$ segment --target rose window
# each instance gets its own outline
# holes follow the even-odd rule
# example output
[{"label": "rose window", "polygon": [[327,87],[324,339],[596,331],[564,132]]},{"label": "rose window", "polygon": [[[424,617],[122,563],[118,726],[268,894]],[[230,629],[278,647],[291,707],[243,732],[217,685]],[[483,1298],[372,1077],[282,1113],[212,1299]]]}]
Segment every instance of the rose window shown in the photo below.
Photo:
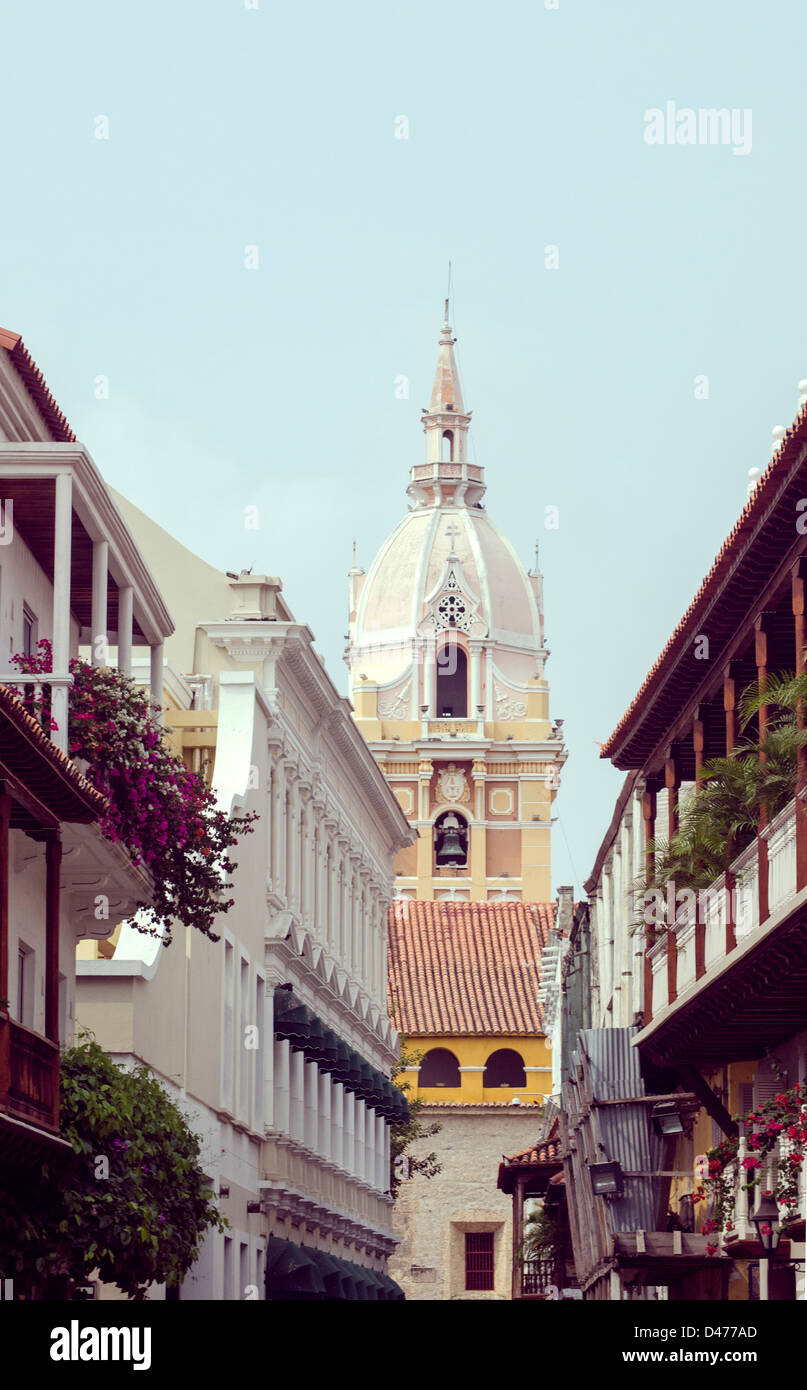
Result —
[{"label": "rose window", "polygon": [[461,597],[454,593],[447,593],[442,596],[437,606],[437,612],[442,625],[449,627],[463,627],[469,616],[467,605]]}]

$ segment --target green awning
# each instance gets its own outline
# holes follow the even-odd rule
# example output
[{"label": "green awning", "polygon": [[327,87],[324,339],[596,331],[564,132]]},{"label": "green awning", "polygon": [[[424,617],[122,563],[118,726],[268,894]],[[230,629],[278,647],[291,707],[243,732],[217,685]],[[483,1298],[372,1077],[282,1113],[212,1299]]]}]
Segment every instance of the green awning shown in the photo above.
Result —
[{"label": "green awning", "polygon": [[349,1286],[348,1274],[344,1266],[344,1262],[326,1252],[306,1248],[306,1252],[311,1256],[317,1265],[323,1280],[326,1292],[325,1296],[327,1300],[345,1300],[351,1298],[352,1290]]},{"label": "green awning", "polygon": [[320,1270],[311,1252],[291,1242],[272,1235],[268,1243],[265,1274],[266,1294],[268,1300],[295,1299],[321,1299],[325,1297],[326,1287]]}]

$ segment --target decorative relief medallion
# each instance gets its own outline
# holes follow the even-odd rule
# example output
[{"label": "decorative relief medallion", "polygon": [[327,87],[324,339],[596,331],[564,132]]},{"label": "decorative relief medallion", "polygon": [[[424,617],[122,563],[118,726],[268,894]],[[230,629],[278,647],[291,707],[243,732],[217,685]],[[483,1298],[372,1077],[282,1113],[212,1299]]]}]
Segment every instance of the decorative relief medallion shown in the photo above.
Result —
[{"label": "decorative relief medallion", "polygon": [[411,686],[411,678],[400,688],[379,696],[378,703],[378,714],[380,718],[386,719],[404,718],[408,712],[409,698]]},{"label": "decorative relief medallion", "polygon": [[414,793],[412,788],[408,787],[399,787],[394,789],[394,794],[405,816],[409,817],[414,814]]},{"label": "decorative relief medallion", "polygon": [[437,784],[438,794],[443,801],[452,802],[461,802],[466,800],[468,796],[468,784],[464,772],[452,763],[448,764],[447,769],[440,774]]},{"label": "decorative relief medallion", "polygon": [[514,692],[503,689],[496,681],[494,685],[496,709],[495,718],[502,721],[511,721],[525,718],[527,709],[526,702],[514,698]]}]

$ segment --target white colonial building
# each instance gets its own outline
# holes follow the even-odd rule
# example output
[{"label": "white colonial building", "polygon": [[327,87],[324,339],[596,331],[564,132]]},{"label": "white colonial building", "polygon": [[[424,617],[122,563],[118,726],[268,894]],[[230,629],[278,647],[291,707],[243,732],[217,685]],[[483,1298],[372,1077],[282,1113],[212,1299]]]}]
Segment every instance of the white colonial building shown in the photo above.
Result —
[{"label": "white colonial building", "polygon": [[312,632],[292,618],[277,579],[252,575],[229,578],[199,560],[121,497],[120,507],[176,610],[177,633],[166,646],[165,721],[185,758],[206,776],[226,813],[257,812],[259,819],[235,850],[234,907],[220,919],[218,944],[178,927],[167,949],[127,925],[79,963],[79,1016],[118,1060],[145,1061],[180,1096],[205,1139],[206,1168],[231,1225],[225,1236],[212,1235],[180,1292],[180,1298],[292,1297],[301,1294],[346,1298],[387,1298],[395,1293],[384,1272],[393,1244],[389,1166],[390,1125],[406,1108],[389,1077],[399,1046],[385,1006],[387,907],[391,897],[393,855],[413,839],[408,824],[313,646]]}]

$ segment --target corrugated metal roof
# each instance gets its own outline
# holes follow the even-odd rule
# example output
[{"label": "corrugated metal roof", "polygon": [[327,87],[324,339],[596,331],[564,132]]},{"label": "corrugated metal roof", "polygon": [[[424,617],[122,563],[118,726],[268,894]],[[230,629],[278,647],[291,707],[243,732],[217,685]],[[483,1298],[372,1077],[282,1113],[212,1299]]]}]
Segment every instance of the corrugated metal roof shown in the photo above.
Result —
[{"label": "corrugated metal roof", "polygon": [[[583,1030],[578,1036],[578,1048],[573,1054],[574,1076],[563,1087],[563,1102],[571,1123],[591,1101],[641,1097],[646,1094],[637,1051],[631,1044],[636,1028]],[[624,1173],[639,1171],[652,1174],[662,1167],[662,1141],[651,1124],[647,1104],[619,1104],[611,1106],[592,1106],[588,1116],[577,1121],[580,1126],[589,1128],[594,1161],[618,1161]],[[657,1228],[657,1209],[663,1178],[625,1176],[623,1196],[603,1199],[607,1226],[612,1236],[616,1231],[653,1230]],[[579,1150],[574,1157],[580,1166],[579,1181],[587,1181],[589,1176],[581,1171],[588,1163]]]}]

